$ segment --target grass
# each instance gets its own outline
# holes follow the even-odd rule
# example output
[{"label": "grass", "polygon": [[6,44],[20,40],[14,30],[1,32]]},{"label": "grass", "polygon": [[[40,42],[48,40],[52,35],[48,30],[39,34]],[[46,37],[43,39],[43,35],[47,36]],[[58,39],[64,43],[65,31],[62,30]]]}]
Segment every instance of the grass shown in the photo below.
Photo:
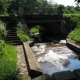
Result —
[{"label": "grass", "polygon": [[0,40],[0,46],[2,46],[2,48],[0,48],[2,51],[2,55],[0,55],[0,80],[16,80],[17,76],[16,73],[17,75],[17,69],[16,71],[17,65],[17,51],[15,47],[11,45],[4,43],[4,41],[2,40]]},{"label": "grass", "polygon": [[78,23],[77,21],[77,25],[76,28],[72,31],[68,37],[73,40],[78,41],[76,42],[80,42],[80,20]]},{"label": "grass", "polygon": [[17,51],[15,47],[11,45],[7,44],[4,42],[4,38],[7,34],[7,30],[6,30],[4,22],[0,21],[0,80],[17,80]]},{"label": "grass", "polygon": [[73,23],[76,23],[75,28],[73,31],[72,30],[68,36],[68,38],[69,38],[75,41],[80,42],[80,14],[65,14],[62,16],[67,17],[71,19],[72,22],[73,20]]},{"label": "grass", "polygon": [[19,22],[17,25],[17,36],[20,38],[21,42],[25,42],[25,41],[29,40],[29,39],[28,35],[24,32],[22,28],[22,24]]},{"label": "grass", "polygon": [[21,42],[25,42],[25,41],[29,40],[29,38],[26,33],[21,30],[18,30],[17,32],[17,36],[20,38]]}]

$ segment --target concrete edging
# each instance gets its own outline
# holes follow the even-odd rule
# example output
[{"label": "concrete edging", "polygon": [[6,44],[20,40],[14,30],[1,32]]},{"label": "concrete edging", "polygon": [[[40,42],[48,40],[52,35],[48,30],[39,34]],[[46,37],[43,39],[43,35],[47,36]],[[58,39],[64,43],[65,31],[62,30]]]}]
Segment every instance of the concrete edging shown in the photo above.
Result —
[{"label": "concrete edging", "polygon": [[79,54],[80,52],[80,43],[77,42],[68,38],[66,40],[66,45],[74,51],[78,52]]},{"label": "concrete edging", "polygon": [[23,43],[23,48],[25,53],[25,57],[28,69],[29,74],[31,77],[32,78],[37,77],[43,74],[42,73],[42,72],[37,61],[36,60],[36,59],[28,43],[26,42]]}]

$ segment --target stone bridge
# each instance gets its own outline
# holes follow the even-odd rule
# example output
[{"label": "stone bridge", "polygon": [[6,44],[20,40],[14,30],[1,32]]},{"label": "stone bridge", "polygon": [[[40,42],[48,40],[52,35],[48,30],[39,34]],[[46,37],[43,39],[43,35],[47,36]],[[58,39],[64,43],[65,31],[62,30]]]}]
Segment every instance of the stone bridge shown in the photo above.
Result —
[{"label": "stone bridge", "polygon": [[72,25],[72,20],[71,22],[70,18],[66,18],[66,16],[64,19],[63,15],[55,14],[57,15],[30,15],[24,16],[24,17],[29,29],[33,27],[33,26],[40,25],[41,27],[40,28],[40,32],[44,34],[46,37],[46,35],[49,36],[47,35],[51,36],[49,35],[61,36],[65,36],[66,37],[69,32],[74,29],[74,25]]},{"label": "stone bridge", "polygon": [[[58,14],[54,15],[29,15],[23,16],[24,19],[29,29],[33,27],[34,26],[40,25],[40,31],[39,29],[40,33],[41,33],[45,36],[50,36],[48,37],[53,36],[55,36],[53,37],[58,36],[65,36],[66,37],[70,31],[74,29],[75,27],[75,23],[72,22],[70,18],[63,17],[63,15],[59,15]],[[21,19],[19,15],[18,17],[13,16],[10,16],[6,17],[0,17],[1,20],[5,22],[5,20],[9,22],[10,19],[12,19],[16,18],[16,20],[19,19],[20,20]]]}]

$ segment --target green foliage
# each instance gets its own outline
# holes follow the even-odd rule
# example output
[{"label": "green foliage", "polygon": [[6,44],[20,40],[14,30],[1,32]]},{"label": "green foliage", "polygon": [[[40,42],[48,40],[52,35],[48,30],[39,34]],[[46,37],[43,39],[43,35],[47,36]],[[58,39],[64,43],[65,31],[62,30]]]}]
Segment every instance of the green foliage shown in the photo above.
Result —
[{"label": "green foliage", "polygon": [[68,37],[73,40],[78,41],[76,42],[80,42],[80,21],[78,21],[77,24],[76,28],[74,28],[76,29],[72,31]]},{"label": "green foliage", "polygon": [[80,14],[64,14],[64,17],[66,17],[70,18],[73,23],[76,23],[75,28],[68,36],[69,38],[78,42],[80,42]]},{"label": "green foliage", "polygon": [[29,38],[22,30],[18,30],[17,33],[18,38],[19,37],[22,42],[24,42],[28,40],[29,40]]},{"label": "green foliage", "polygon": [[16,71],[17,65],[17,52],[15,47],[11,45],[5,44],[4,41],[0,41],[0,47],[1,45],[0,50],[2,47],[2,53],[4,53],[0,58],[0,80],[16,80],[17,76],[17,69]]},{"label": "green foliage", "polygon": [[4,41],[0,40],[0,59],[2,57],[3,53]]},{"label": "green foliage", "polygon": [[30,29],[30,33],[39,33],[39,30],[40,26],[38,25],[36,26],[34,26],[34,27]]},{"label": "green foliage", "polygon": [[5,25],[1,20],[0,22],[0,39],[3,39],[6,35],[7,37],[7,31]]},{"label": "green foliage", "polygon": [[0,12],[1,14],[6,13],[9,6],[10,5],[8,0],[0,0]]},{"label": "green foliage", "polygon": [[[80,13],[80,7],[79,6],[73,7],[75,6],[67,6],[56,4],[55,5],[54,1],[52,2],[53,1],[43,0],[0,0],[0,15],[2,12],[2,14],[7,12],[7,11],[11,13],[11,9],[18,10],[19,4],[24,5],[22,6],[26,6],[25,9],[27,12],[26,14],[32,13],[33,14],[37,13],[44,14],[46,13],[50,14],[54,14],[58,13],[58,9],[57,9],[60,5],[63,9],[63,13],[69,13],[67,14],[72,13]],[[77,2],[80,0],[76,0]]]},{"label": "green foliage", "polygon": [[70,18],[73,22],[77,22],[80,21],[80,14],[63,14],[64,17],[66,17]]},{"label": "green foliage", "polygon": [[5,14],[0,14],[0,16],[9,16],[9,14],[7,13],[3,13]]},{"label": "green foliage", "polygon": [[20,39],[23,43],[24,42],[28,40],[29,40],[29,38],[25,32],[23,31],[22,24],[19,22],[17,25],[17,35]]}]

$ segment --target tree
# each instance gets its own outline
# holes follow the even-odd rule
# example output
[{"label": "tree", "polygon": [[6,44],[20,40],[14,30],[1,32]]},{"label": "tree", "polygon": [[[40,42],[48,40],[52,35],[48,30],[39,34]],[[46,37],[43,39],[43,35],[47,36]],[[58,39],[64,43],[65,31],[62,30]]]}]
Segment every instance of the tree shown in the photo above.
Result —
[{"label": "tree", "polygon": [[1,14],[6,13],[9,6],[10,5],[8,0],[0,0],[0,12]]},{"label": "tree", "polygon": [[78,4],[75,8],[75,11],[78,13],[80,13],[80,6]]},{"label": "tree", "polygon": [[78,3],[80,3],[80,0],[74,0]]},{"label": "tree", "polygon": [[76,13],[75,7],[73,6],[66,6],[64,12],[65,13]]}]

